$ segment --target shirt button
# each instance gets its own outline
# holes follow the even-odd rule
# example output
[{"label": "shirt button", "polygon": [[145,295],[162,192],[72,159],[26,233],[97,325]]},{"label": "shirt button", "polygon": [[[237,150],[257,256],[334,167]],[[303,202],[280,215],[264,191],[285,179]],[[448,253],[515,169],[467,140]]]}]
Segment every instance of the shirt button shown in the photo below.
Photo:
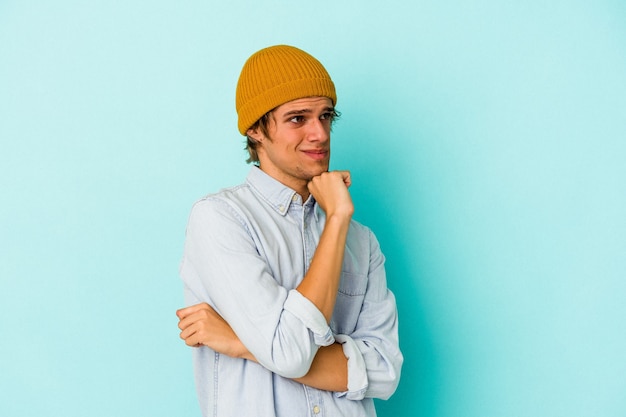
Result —
[{"label": "shirt button", "polygon": [[318,414],[320,411],[320,407],[317,405],[316,404],[313,408],[313,412],[314,414]]},{"label": "shirt button", "polygon": [[292,197],[292,201],[295,202],[296,202],[298,198],[297,194],[294,194]]}]

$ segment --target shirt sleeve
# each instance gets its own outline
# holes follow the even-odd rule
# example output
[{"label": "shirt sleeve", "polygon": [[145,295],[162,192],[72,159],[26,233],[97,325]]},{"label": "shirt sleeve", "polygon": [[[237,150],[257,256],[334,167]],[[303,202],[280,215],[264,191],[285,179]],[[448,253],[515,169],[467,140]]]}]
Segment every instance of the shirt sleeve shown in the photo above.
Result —
[{"label": "shirt sleeve", "polygon": [[370,267],[368,275],[368,285],[363,305],[354,331],[348,335],[336,335],[336,340],[342,344],[344,354],[348,359],[348,391],[335,394],[351,400],[360,400],[366,397],[388,399],[395,391],[398,385],[403,361],[403,356],[399,348],[397,308],[394,295],[387,287],[384,265],[385,260],[375,236],[369,230],[370,242]]},{"label": "shirt sleeve", "polygon": [[246,347],[265,368],[286,378],[297,378],[306,374],[319,347],[334,344],[334,337],[323,315],[310,301],[294,290],[290,290],[278,285],[256,245],[245,220],[230,204],[218,199],[205,199],[195,204],[188,223],[183,258],[180,271],[181,277],[187,286],[199,299],[207,302],[226,320]]}]

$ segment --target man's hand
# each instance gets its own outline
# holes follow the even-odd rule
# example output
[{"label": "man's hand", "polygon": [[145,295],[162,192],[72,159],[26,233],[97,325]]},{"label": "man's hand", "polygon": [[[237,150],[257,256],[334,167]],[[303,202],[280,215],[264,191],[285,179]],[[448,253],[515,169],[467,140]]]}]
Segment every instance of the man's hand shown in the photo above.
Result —
[{"label": "man's hand", "polygon": [[198,347],[203,345],[209,347],[217,352],[233,357],[255,360],[254,356],[245,347],[227,322],[210,306],[206,303],[202,303],[178,310],[175,314],[179,317],[179,322],[178,326],[181,330],[180,336],[188,346]]},{"label": "man's hand", "polygon": [[351,217],[353,213],[354,207],[348,189],[351,184],[350,171],[332,171],[325,172],[318,176],[312,178],[307,186],[309,191],[326,214],[329,217],[336,215]]}]

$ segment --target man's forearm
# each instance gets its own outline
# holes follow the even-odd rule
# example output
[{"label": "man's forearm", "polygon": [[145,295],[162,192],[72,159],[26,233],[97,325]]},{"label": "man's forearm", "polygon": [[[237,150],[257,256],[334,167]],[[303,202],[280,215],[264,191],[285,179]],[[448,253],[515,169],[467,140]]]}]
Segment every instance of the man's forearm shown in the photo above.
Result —
[{"label": "man's forearm", "polygon": [[308,386],[319,389],[328,391],[341,392],[347,391],[348,375],[347,359],[344,355],[342,346],[337,343],[333,344],[319,349],[315,357],[308,373],[304,377],[293,379],[296,381]]},{"label": "man's forearm", "polygon": [[[292,379],[295,381],[314,388],[328,391],[341,392],[347,391],[348,377],[348,360],[344,355],[342,346],[338,343],[333,344],[325,347],[320,347],[315,357],[307,374],[302,377]],[[245,348],[239,356],[241,359],[247,359],[258,363],[255,357]]]},{"label": "man's forearm", "polygon": [[305,297],[311,301],[322,313],[329,323],[333,312],[339,283],[345,247],[350,220],[350,216],[333,216],[328,218],[317,248],[314,255],[309,269],[303,280],[296,289]]}]

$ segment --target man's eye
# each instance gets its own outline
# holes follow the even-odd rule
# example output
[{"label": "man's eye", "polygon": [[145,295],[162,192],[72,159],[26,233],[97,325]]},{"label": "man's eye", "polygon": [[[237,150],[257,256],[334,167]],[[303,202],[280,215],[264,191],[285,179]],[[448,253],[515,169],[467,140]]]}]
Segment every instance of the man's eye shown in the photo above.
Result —
[{"label": "man's eye", "polygon": [[302,123],[304,120],[304,116],[293,116],[289,121],[293,123]]},{"label": "man's eye", "polygon": [[328,113],[323,113],[320,117],[321,120],[332,120],[334,116],[334,113],[332,112],[326,112]]}]

